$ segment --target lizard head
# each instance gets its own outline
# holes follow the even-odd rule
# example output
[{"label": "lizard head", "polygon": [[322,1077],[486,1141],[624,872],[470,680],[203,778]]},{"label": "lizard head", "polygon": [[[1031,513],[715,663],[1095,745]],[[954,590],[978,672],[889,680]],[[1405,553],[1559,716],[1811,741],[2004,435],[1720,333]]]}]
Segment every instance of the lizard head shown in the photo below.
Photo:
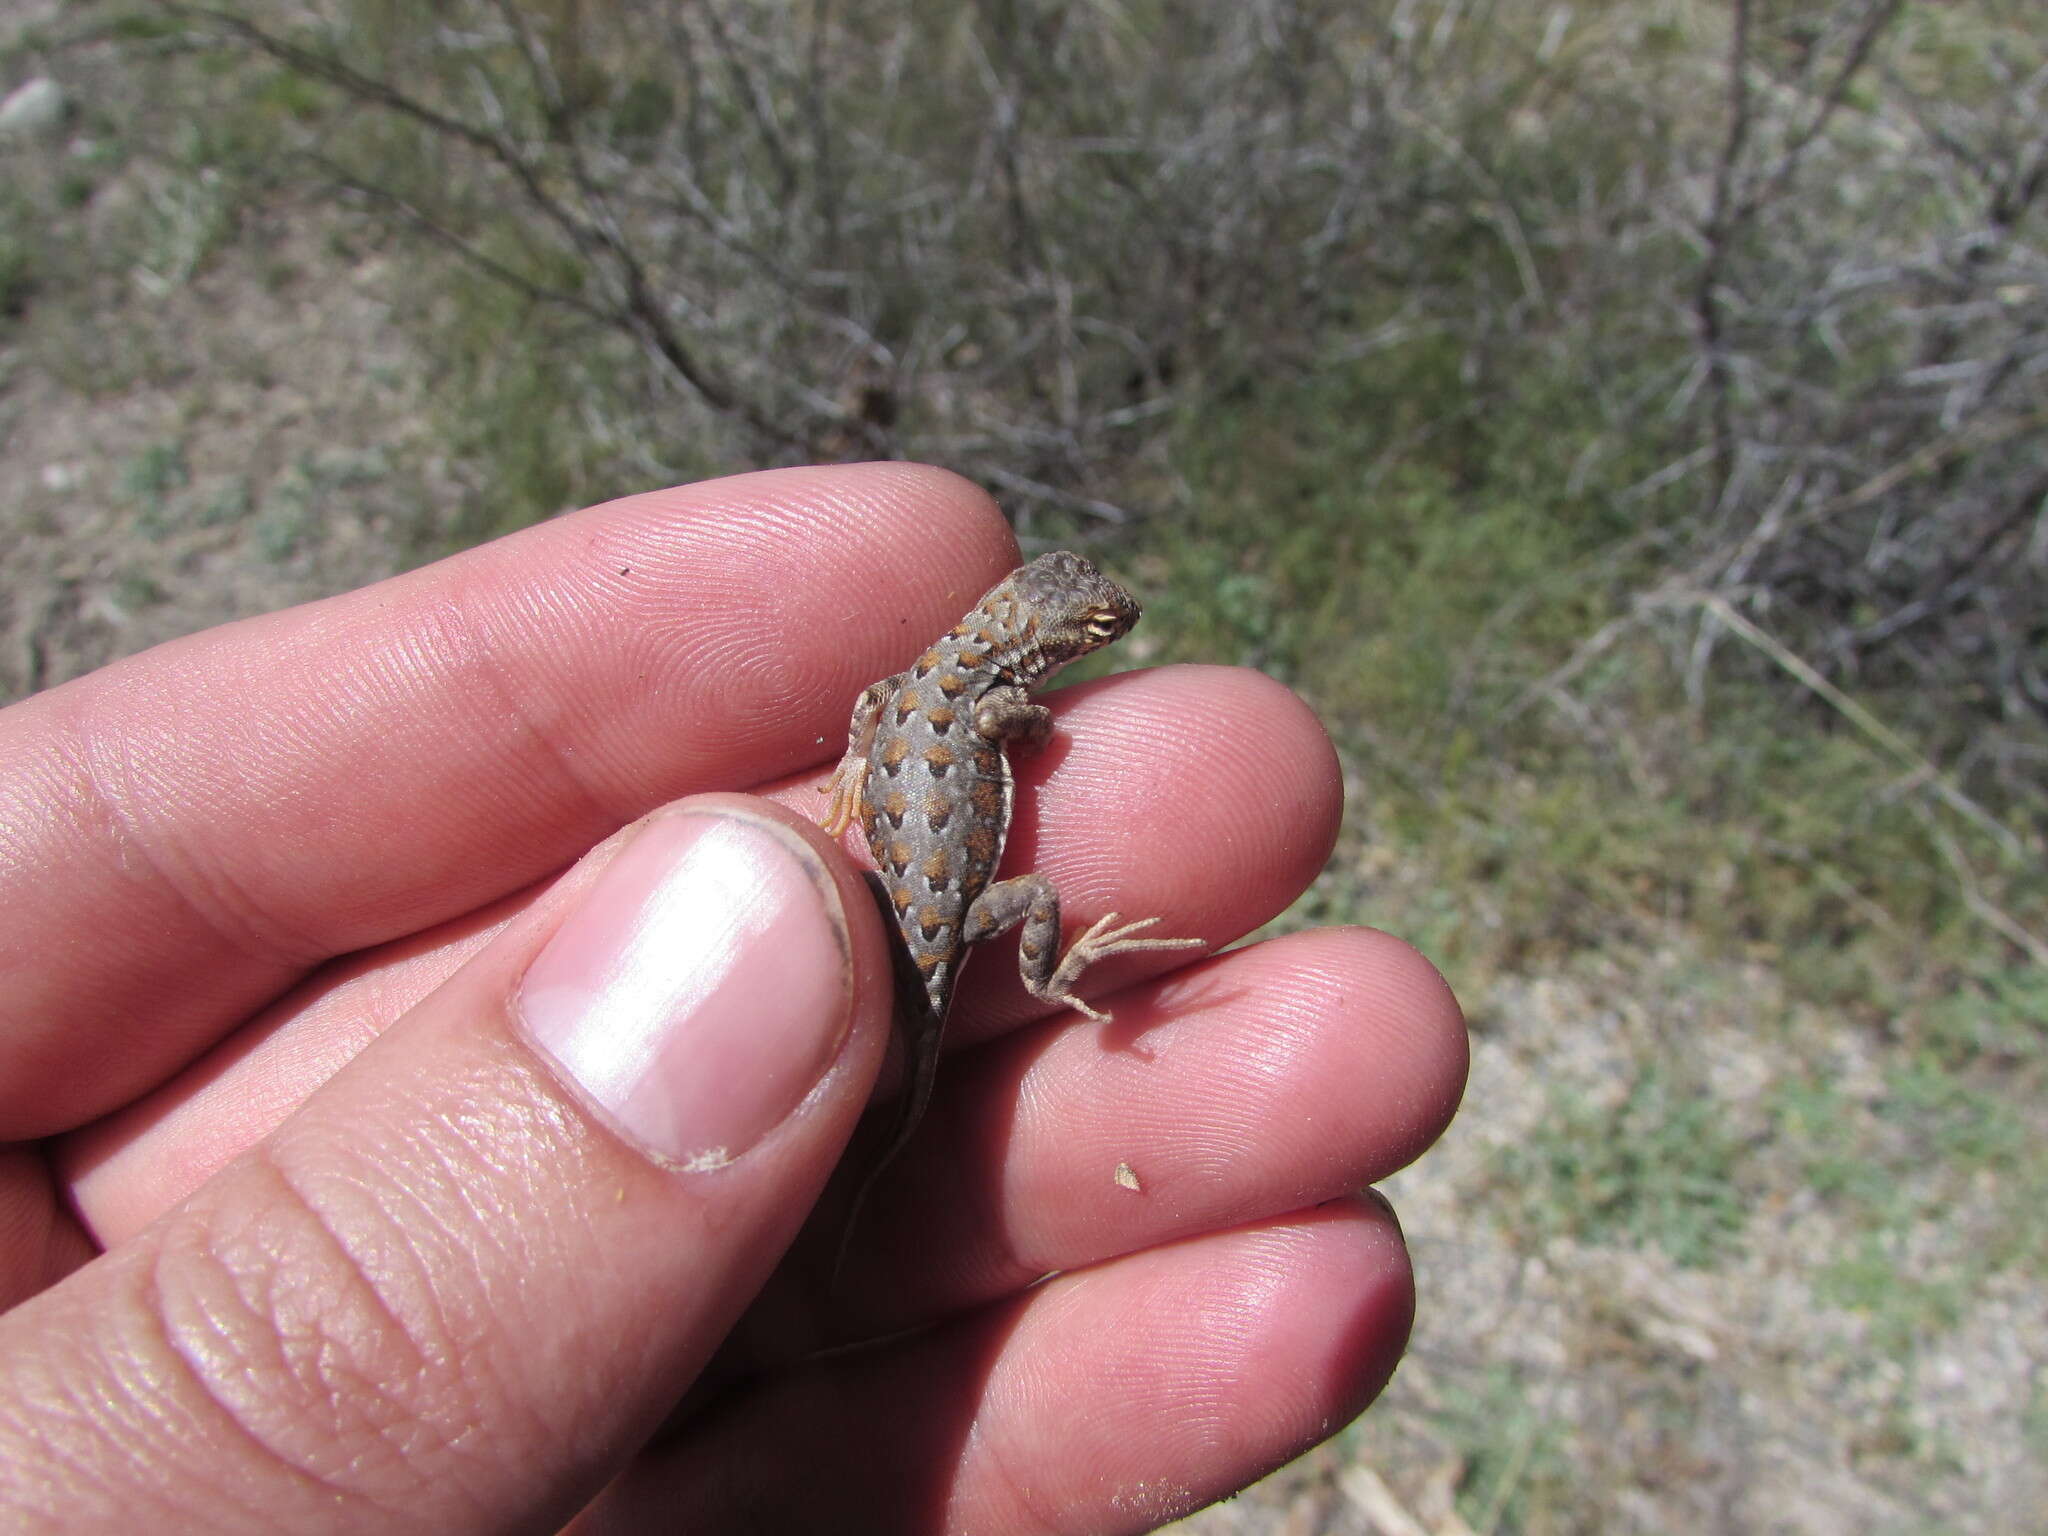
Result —
[{"label": "lizard head", "polygon": [[1061,551],[1043,555],[1017,570],[985,598],[983,608],[998,622],[1001,641],[999,663],[1026,685],[1041,681],[1060,667],[1121,637],[1139,620],[1141,610],[1129,592],[1100,573],[1090,562],[1073,553]]}]

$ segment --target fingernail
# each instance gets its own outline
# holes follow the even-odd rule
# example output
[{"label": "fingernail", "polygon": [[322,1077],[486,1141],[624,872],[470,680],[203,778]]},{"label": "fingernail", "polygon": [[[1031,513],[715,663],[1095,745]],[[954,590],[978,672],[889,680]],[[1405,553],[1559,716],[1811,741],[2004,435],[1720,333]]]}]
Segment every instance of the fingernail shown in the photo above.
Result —
[{"label": "fingernail", "polygon": [[530,1039],[618,1130],[657,1158],[694,1171],[722,1166],[760,1141],[802,1103],[837,1055],[850,1024],[847,952],[836,889],[792,832],[732,815],[682,812],[650,820],[608,864],[527,971],[515,1007]]},{"label": "fingernail", "polygon": [[1358,1191],[1359,1195],[1379,1208],[1391,1223],[1397,1235],[1402,1232],[1399,1215],[1390,1198],[1375,1186],[1366,1186]]}]

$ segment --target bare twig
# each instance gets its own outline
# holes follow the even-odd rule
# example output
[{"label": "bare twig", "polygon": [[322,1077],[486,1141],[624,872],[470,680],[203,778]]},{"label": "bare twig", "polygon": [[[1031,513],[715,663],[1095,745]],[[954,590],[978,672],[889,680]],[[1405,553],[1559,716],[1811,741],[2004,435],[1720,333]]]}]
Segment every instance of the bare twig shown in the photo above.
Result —
[{"label": "bare twig", "polygon": [[1693,307],[1700,347],[1706,362],[1716,474],[1724,481],[1730,467],[1734,438],[1730,377],[1721,286],[1738,217],[1737,180],[1751,133],[1749,74],[1751,0],[1733,0],[1727,73],[1728,119],[1725,137],[1715,167],[1709,212],[1702,231],[1706,252],[1694,286]]},{"label": "bare twig", "polygon": [[1712,616],[1803,685],[1901,763],[1921,775],[1939,799],[1982,830],[2015,862],[2024,862],[2028,857],[2016,834],[1968,797],[1937,767],[1857,701],[1832,684],[1814,667],[1738,612],[1719,593],[1673,593],[1673,601],[1688,601]]}]

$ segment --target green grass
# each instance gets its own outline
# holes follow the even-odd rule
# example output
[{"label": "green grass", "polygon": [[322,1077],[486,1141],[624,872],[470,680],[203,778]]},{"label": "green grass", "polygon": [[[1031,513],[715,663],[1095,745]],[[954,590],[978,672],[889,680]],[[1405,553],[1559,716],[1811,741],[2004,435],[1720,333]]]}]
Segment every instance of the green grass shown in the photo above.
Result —
[{"label": "green grass", "polygon": [[1515,1223],[1531,1242],[1563,1234],[1583,1243],[1657,1249],[1682,1267],[1711,1268],[1728,1260],[1738,1246],[1744,1223],[1741,1171],[1745,1147],[1725,1129],[1727,1110],[1714,1097],[1652,1068],[1642,1069],[1619,1104],[1601,1106],[1567,1089],[1553,1092],[1543,1121],[1528,1138],[1503,1150],[1498,1161],[1498,1178]]},{"label": "green grass", "polygon": [[1813,1277],[1819,1299],[1865,1316],[1875,1346],[1886,1358],[1907,1359],[1927,1341],[1958,1326],[1989,1279],[2004,1272],[2040,1273],[2048,1262],[2048,1233],[2040,1214],[2048,1197],[2048,1149],[2022,1109],[2032,1097],[2022,1085],[2039,1083],[2039,1041],[2027,1058],[1990,1071],[1982,1060],[1951,1065],[1927,1048],[1905,1054],[1885,1072],[1882,1095],[1867,1105],[1854,1103],[1826,1073],[1794,1074],[1779,1081],[1769,1095],[1770,1143],[1796,1183],[1814,1194],[1853,1236]]},{"label": "green grass", "polygon": [[[1703,697],[1685,697],[1686,628],[1676,622],[1634,628],[1573,672],[1566,694],[1543,686],[1662,573],[1696,506],[1691,489],[1637,496],[1628,490],[1695,443],[1697,425],[1642,409],[1671,394],[1695,354],[1687,319],[1625,298],[1683,287],[1699,254],[1669,231],[1642,234],[1623,256],[1569,226],[1578,198],[1603,206],[1641,169],[1643,145],[1681,142],[1714,29],[1605,3],[1539,68],[1511,28],[1460,26],[1418,60],[1449,87],[1498,69],[1500,90],[1446,95],[1442,125],[1464,158],[1425,135],[1398,134],[1382,176],[1416,187],[1417,204],[1366,281],[1315,300],[1313,337],[1286,368],[1238,363],[1254,353],[1226,337],[1150,457],[1113,489],[1147,514],[1104,550],[1139,576],[1159,656],[1251,664],[1298,687],[1321,712],[1368,797],[1352,810],[1361,830],[1433,868],[1437,893],[1411,913],[1381,912],[1357,870],[1340,863],[1310,902],[1323,920],[1381,919],[1420,933],[1461,978],[1545,964],[1681,922],[1723,955],[1769,958],[1807,999],[1876,1021],[1900,1014],[1984,1050],[1977,1014],[1948,1000],[1978,983],[1996,946],[1951,865],[1957,849],[1990,902],[2037,928],[2048,926],[2048,891],[1907,785],[1915,773],[1725,638]],[[422,392],[463,500],[393,534],[421,560],[644,483],[743,468],[671,393],[648,392],[632,344],[367,219],[330,224],[342,262],[389,247],[415,266],[399,316],[437,372]],[[452,163],[414,127],[383,113],[343,109],[333,88],[255,56],[198,53],[120,134],[95,121],[95,172],[149,156],[148,192],[95,258],[168,286],[189,280],[238,229],[245,204],[317,172],[279,150],[339,124],[400,193],[446,188],[442,212],[483,255],[545,287],[576,293],[587,276],[485,180],[449,187]],[[1981,18],[1914,6],[1902,32],[1901,68],[1983,96],[2006,15],[1994,5]],[[303,463],[256,495],[224,493],[197,516],[223,520],[245,503],[265,558],[288,559],[319,521],[335,476]],[[681,110],[669,88],[629,74],[601,84],[602,119],[635,154]],[[1846,391],[1890,365],[1880,294],[1842,320],[1835,383]],[[875,130],[908,153],[977,104],[940,93],[924,110],[898,101]],[[81,343],[81,386],[116,389],[127,371],[175,364],[136,344],[111,348],[98,373]],[[1862,701],[1909,732],[1947,706],[1898,687]],[[41,257],[0,232],[0,301],[35,284]],[[157,463],[131,466],[129,496],[157,509],[174,490]],[[177,32],[162,16],[116,14],[115,34],[156,46]],[[330,38],[375,60],[377,32],[342,8]],[[1399,318],[1399,339],[1359,357],[1344,347]],[[2038,997],[2048,986],[2023,966],[1998,985]],[[904,294],[891,302],[945,306],[947,296]],[[1475,899],[1491,921],[1460,920]]]},{"label": "green grass", "polygon": [[1458,1511],[1475,1531],[1538,1532],[1573,1528],[1561,1514],[1572,1507],[1573,1473],[1565,1448],[1563,1428],[1540,1400],[1542,1384],[1507,1365],[1492,1365],[1446,1386],[1427,1416],[1432,1429],[1455,1450],[1464,1466],[1456,1497]]},{"label": "green grass", "polygon": [[[268,563],[277,564],[292,559],[326,519],[353,515],[354,501],[340,493],[382,480],[391,470],[384,452],[374,447],[361,450],[338,448],[304,454],[270,481],[249,520],[249,533],[254,546]],[[248,511],[246,487],[230,486],[201,515],[202,522],[217,514],[223,519],[237,508]]]},{"label": "green grass", "polygon": [[[1917,1429],[1910,1369],[1994,1277],[2048,1272],[2048,1153],[2039,1118],[2048,981],[1987,925],[1985,906],[2048,930],[2048,891],[1978,827],[1925,794],[1925,776],[1743,642],[1725,636],[1700,693],[1687,693],[1692,627],[1672,614],[1633,624],[1635,599],[1679,568],[1704,506],[1698,484],[1633,490],[1699,443],[1699,414],[1667,408],[1697,354],[1682,298],[1700,255],[1674,221],[1650,230],[1624,216],[1632,177],[1686,161],[1684,135],[1717,134],[1719,11],[1664,7],[1635,33],[1613,31],[1642,6],[1584,5],[1554,65],[1541,67],[1508,7],[1416,57],[1442,86],[1437,141],[1399,132],[1374,181],[1412,189],[1347,288],[1267,312],[1304,323],[1282,348],[1228,317],[1188,323],[1168,431],[1136,433],[1102,493],[1139,514],[1121,529],[1040,512],[1031,533],[1096,549],[1143,591],[1147,659],[1244,663],[1299,688],[1328,724],[1359,794],[1332,867],[1284,922],[1375,922],[1418,943],[1481,1010],[1496,976],[1571,976],[1675,940],[1691,959],[1662,1002],[1698,1003],[1707,1027],[1675,1057],[1638,1038],[1610,1093],[1549,1085],[1536,1126],[1486,1168],[1472,1215],[1526,1254],[1556,1239],[1658,1253],[1709,1273],[1760,1242],[1754,1201],[1812,1200],[1841,1242],[1799,1277],[1821,1304],[1867,1323],[1870,1371],[1897,1370],[1897,1403],[1862,1448],[1930,1465],[1948,1453]],[[100,295],[136,280],[162,294],[196,283],[256,220],[319,199],[321,245],[261,268],[264,284],[402,267],[389,292],[428,378],[386,381],[431,414],[420,437],[443,466],[430,497],[399,450],[337,444],[271,473],[194,485],[182,439],[143,444],[121,463],[116,492],[146,530],[181,516],[240,535],[262,562],[293,563],[376,489],[383,531],[420,561],[616,493],[743,468],[742,435],[672,386],[650,387],[641,352],[613,331],[495,283],[346,194],[288,145],[338,143],[531,283],[580,294],[588,280],[529,215],[419,133],[260,59],[169,52],[158,92],[90,109],[90,149],[37,190],[0,185],[0,338],[32,307],[69,349],[52,370],[89,394],[172,377],[186,363],[176,341],[94,327]],[[1582,1530],[1638,1470],[1598,1464],[1599,1410],[1544,1400],[1554,1376],[1523,1364],[1455,1365],[1433,1380],[1422,1415],[1462,1463],[1458,1508],[1479,1531]],[[893,345],[935,315],[987,350],[1044,322],[1021,278],[1013,314],[986,310],[861,252],[828,277],[856,317]],[[847,207],[887,198],[898,159],[983,128],[983,94],[936,77],[930,91],[877,94],[878,121],[846,121],[868,154],[839,164]],[[1900,366],[1887,289],[1844,303],[1832,335],[1801,334],[1765,354],[1808,392],[1853,400]],[[1996,7],[1913,6],[1897,66],[1953,102],[2000,92]],[[635,60],[599,94],[621,161],[644,165],[681,112],[705,110],[712,142],[743,135],[747,114],[711,80],[688,94]],[[1939,692],[1880,674],[1852,680],[1856,703],[1944,762],[1978,718]],[[1856,216],[1811,187],[1744,241],[1740,261],[1790,270]],[[1046,203],[1071,251],[1120,248],[1083,155]],[[1746,1103],[1715,1093],[1713,1029],[1784,1029],[1754,1046],[1769,1081]],[[1637,1404],[1681,1440],[1703,1393],[1683,1365],[1641,1363]],[[1795,1038],[1794,1016],[1866,1048],[1876,1067],[1853,1085]],[[1910,181],[1884,204],[1893,227],[1942,238],[1956,212]],[[962,435],[953,468],[1014,467],[995,432]],[[1783,991],[1753,1010],[1705,994],[1755,970]],[[876,249],[947,237],[910,216],[875,219]],[[761,292],[734,292],[711,324],[716,346],[741,335]],[[1082,348],[1084,408],[1126,372]],[[772,362],[806,387],[835,388],[799,343]],[[1009,258],[985,228],[958,253],[963,274]],[[78,243],[101,187],[119,183],[132,200]],[[1630,227],[1612,243],[1573,225],[1581,202]],[[161,594],[141,575],[117,580],[118,602],[144,607]],[[1118,115],[1101,101],[1067,105],[1113,141]],[[989,420],[1030,419],[1039,402],[990,395]],[[177,25],[136,15],[127,38],[155,48]],[[1991,808],[2023,832],[2037,811],[2019,791]],[[449,100],[488,54],[450,53]],[[1164,21],[1141,6],[1132,35],[1149,45]],[[1198,236],[1163,224],[1124,249]],[[1399,319],[1393,340],[1360,357],[1358,340]],[[1773,32],[1758,77],[1791,65]],[[1505,56],[1501,92],[1466,89]],[[1770,421],[1764,395],[1740,395],[1751,425]]]},{"label": "green grass", "polygon": [[[1515,966],[1684,920],[1729,955],[1769,950],[1810,998],[1868,1006],[1907,975],[1933,979],[1923,1001],[1978,964],[1987,938],[1934,838],[1966,845],[2031,916],[2047,910],[2039,882],[2006,867],[1977,830],[1952,818],[1930,819],[1897,762],[1818,703],[1789,707],[1780,680],[1734,651],[1698,710],[1685,703],[1679,664],[1656,629],[1635,630],[1572,675],[1570,711],[1541,686],[1592,632],[1626,613],[1624,594],[1651,581],[1660,549],[1642,530],[1660,514],[1619,494],[1661,460],[1657,443],[1616,444],[1593,391],[1539,345],[1494,364],[1516,373],[1521,411],[1469,409],[1444,346],[1427,341],[1195,410],[1177,436],[1173,465],[1188,487],[1185,505],[1133,535],[1126,559],[1147,579],[1149,636],[1165,656],[1255,665],[1299,687],[1317,705],[1372,797],[1354,810],[1438,868],[1447,888],[1481,889],[1508,922],[1455,937],[1449,965]],[[1591,476],[1579,469],[1597,446],[1605,450]]]},{"label": "green grass", "polygon": [[[619,489],[604,478],[602,449],[588,434],[592,408],[601,411],[616,397],[594,376],[619,350],[609,339],[564,321],[497,287],[460,277],[447,284],[437,303],[438,360],[447,389],[436,391],[439,432],[449,451],[472,472],[464,477],[471,488],[451,526],[415,547],[416,557],[428,558],[508,532],[583,502],[599,500]],[[522,336],[520,346],[507,347],[507,336]],[[589,390],[579,393],[578,381],[589,381]]]},{"label": "green grass", "polygon": [[[12,229],[0,234],[0,325],[17,316],[25,309],[35,288],[34,258],[24,242]],[[4,209],[0,207],[0,222],[8,219]]]}]

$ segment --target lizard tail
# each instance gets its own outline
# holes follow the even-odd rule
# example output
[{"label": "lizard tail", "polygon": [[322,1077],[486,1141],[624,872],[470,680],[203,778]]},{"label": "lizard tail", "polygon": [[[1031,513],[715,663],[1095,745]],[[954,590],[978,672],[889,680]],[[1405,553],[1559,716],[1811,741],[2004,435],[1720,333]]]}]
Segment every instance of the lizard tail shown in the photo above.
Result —
[{"label": "lizard tail", "polygon": [[922,989],[898,990],[897,1029],[903,1048],[906,1079],[886,1134],[863,1176],[847,1209],[830,1273],[829,1290],[836,1292],[860,1217],[880,1178],[914,1135],[930,1102],[936,1075],[943,1018],[925,1004]]}]

